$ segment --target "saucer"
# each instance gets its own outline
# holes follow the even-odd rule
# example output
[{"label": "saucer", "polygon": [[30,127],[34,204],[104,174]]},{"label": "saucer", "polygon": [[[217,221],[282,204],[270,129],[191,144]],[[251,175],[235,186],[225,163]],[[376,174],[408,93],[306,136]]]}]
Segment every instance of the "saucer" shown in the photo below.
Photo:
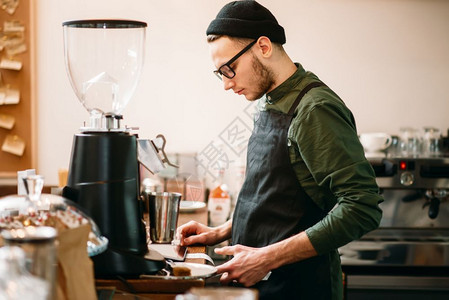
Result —
[{"label": "saucer", "polygon": [[180,200],[180,208],[179,206],[180,212],[194,212],[205,207],[206,205],[206,203],[205,202],[197,201],[182,200],[181,202]]},{"label": "saucer", "polygon": [[172,268],[179,267],[188,268],[191,274],[184,276],[178,276],[170,275],[168,271],[164,271],[168,273],[165,275],[148,275],[146,274],[140,275],[140,278],[159,279],[163,280],[196,279],[204,279],[215,275],[217,271],[216,267],[204,264],[197,263],[177,262],[171,262],[170,264]]}]

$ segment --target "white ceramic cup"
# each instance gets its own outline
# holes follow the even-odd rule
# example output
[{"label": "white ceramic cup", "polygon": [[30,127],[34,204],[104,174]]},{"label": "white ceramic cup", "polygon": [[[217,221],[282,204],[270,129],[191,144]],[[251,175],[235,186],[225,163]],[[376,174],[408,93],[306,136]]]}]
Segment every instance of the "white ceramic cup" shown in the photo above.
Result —
[{"label": "white ceramic cup", "polygon": [[386,133],[377,132],[375,133],[364,133],[359,136],[361,142],[366,152],[372,153],[374,152],[378,152],[382,151],[386,149],[390,146],[392,142],[392,136]]}]

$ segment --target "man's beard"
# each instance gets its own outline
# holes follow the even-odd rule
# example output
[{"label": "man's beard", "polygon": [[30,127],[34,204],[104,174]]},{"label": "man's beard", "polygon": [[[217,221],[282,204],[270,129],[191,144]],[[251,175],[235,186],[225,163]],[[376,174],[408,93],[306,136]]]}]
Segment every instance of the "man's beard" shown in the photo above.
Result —
[{"label": "man's beard", "polygon": [[260,98],[270,90],[275,83],[273,71],[266,66],[264,66],[258,58],[253,54],[252,57],[252,63],[255,76],[253,80],[255,86],[258,93],[254,99],[248,99],[251,100],[256,100]]}]

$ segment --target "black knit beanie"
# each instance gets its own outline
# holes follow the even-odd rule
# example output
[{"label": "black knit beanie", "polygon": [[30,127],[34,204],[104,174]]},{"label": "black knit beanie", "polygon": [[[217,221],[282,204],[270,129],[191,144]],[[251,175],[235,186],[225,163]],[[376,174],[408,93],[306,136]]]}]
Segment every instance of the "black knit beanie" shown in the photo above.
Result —
[{"label": "black knit beanie", "polygon": [[285,33],[283,27],[279,25],[273,14],[265,7],[253,0],[243,0],[241,1],[234,1],[227,4],[220,10],[215,19],[211,22],[206,31],[206,34],[225,35],[233,37],[250,38],[256,39],[261,36],[265,36],[275,43],[284,44],[286,41]]}]

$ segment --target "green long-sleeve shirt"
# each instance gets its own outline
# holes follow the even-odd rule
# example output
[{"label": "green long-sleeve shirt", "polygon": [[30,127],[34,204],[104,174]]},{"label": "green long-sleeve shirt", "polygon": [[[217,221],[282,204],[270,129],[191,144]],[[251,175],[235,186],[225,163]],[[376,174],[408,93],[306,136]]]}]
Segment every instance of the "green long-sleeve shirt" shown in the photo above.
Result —
[{"label": "green long-sleeve shirt", "polygon": [[[319,207],[329,213],[325,218],[315,225],[307,229],[306,233],[318,254],[328,253],[378,227],[382,214],[378,204],[383,201],[376,183],[374,171],[364,155],[363,148],[359,141],[354,120],[352,114],[339,97],[327,86],[312,89],[305,95],[295,111],[295,116],[290,125],[287,142],[289,149],[290,160],[300,183],[307,193]],[[313,73],[305,71],[301,65],[297,64],[298,69],[291,77],[275,89],[260,99],[258,106],[260,110],[275,110],[287,113],[301,90],[308,84],[320,80]]]}]

